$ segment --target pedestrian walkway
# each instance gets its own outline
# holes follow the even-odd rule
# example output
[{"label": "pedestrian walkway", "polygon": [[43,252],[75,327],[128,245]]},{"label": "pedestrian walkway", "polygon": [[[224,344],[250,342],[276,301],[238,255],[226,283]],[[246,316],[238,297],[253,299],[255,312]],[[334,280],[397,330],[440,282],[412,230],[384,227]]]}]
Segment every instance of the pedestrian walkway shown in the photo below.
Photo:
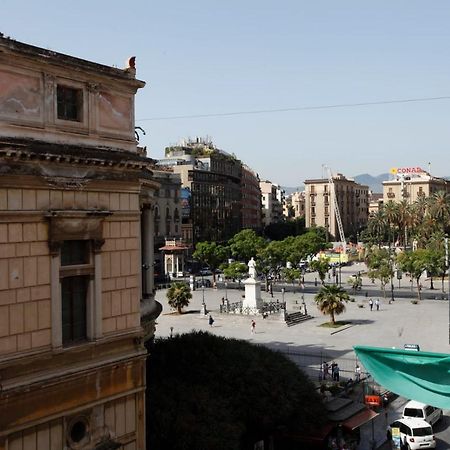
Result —
[{"label": "pedestrian walkway", "polygon": [[[335,319],[350,322],[347,326],[337,330],[319,326],[330,320],[317,310],[313,293],[285,292],[284,298],[290,310],[302,303],[302,295],[309,313],[313,318],[293,327],[288,327],[279,313],[264,319],[260,316],[244,316],[232,314],[219,314],[220,307],[225,296],[232,302],[241,301],[244,290],[230,289],[226,290],[207,288],[203,292],[207,311],[212,313],[215,322],[210,326],[208,320],[209,314],[200,314],[203,297],[202,291],[194,291],[191,303],[185,310],[186,314],[178,315],[168,307],[164,290],[157,291],[156,298],[163,306],[163,312],[157,320],[156,337],[167,337],[173,334],[189,332],[194,329],[207,331],[221,336],[246,340],[288,353],[309,353],[329,355],[333,360],[339,361],[348,360],[353,366],[341,371],[341,377],[346,378],[353,377],[356,357],[353,351],[353,345],[362,345],[403,348],[404,344],[419,344],[421,350],[448,353],[448,303],[442,301],[424,300],[417,304],[411,303],[411,298],[400,298],[391,304],[380,296],[380,309],[371,311],[364,292],[354,295],[355,301],[347,303],[345,312]],[[389,405],[386,416],[383,412],[361,428],[361,439],[360,450],[372,450],[377,447],[384,449],[387,425],[399,416],[404,399],[398,398]],[[270,294],[262,293],[263,299],[282,301],[282,294],[275,291],[273,299]],[[257,323],[253,334],[250,327],[252,318]],[[362,400],[362,392],[355,389],[354,394]],[[420,316],[421,327],[412,326]],[[311,360],[308,364],[316,364],[317,360]]]}]

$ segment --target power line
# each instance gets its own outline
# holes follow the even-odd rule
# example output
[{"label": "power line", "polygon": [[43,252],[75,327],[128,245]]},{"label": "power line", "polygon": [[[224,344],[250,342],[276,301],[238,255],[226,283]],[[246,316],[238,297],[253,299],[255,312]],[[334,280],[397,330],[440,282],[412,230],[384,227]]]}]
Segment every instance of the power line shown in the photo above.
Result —
[{"label": "power line", "polygon": [[218,117],[244,115],[263,114],[285,112],[297,111],[320,110],[340,108],[351,108],[358,107],[382,105],[432,101],[449,100],[450,96],[440,96],[438,97],[430,97],[416,98],[402,99],[386,100],[369,102],[349,103],[327,105],[309,106],[285,108],[268,109],[258,110],[240,111],[217,113],[211,113],[187,115],[157,117],[140,119],[135,120],[138,122],[147,121],[177,120],[182,119],[203,118]]}]

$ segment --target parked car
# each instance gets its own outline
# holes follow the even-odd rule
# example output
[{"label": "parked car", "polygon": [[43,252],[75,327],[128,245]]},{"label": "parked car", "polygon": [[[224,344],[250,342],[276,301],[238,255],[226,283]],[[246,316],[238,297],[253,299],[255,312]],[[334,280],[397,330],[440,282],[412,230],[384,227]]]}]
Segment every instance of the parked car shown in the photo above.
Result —
[{"label": "parked car", "polygon": [[199,272],[200,275],[207,276],[212,275],[212,271],[208,268],[202,268]]},{"label": "parked car", "polygon": [[205,279],[203,280],[197,280],[196,283],[196,288],[200,288],[204,286],[205,287],[211,287],[212,284],[210,280],[209,279]]},{"label": "parked car", "polygon": [[402,418],[420,418],[433,425],[442,418],[443,414],[442,409],[438,408],[422,403],[415,401],[409,401],[404,407],[403,411]]},{"label": "parked car", "polygon": [[387,431],[388,439],[392,440],[392,428],[400,428],[400,443],[402,447],[409,450],[428,449],[433,449],[436,447],[436,443],[432,427],[429,423],[422,419],[412,418],[407,418],[403,419],[399,419],[390,424]]}]

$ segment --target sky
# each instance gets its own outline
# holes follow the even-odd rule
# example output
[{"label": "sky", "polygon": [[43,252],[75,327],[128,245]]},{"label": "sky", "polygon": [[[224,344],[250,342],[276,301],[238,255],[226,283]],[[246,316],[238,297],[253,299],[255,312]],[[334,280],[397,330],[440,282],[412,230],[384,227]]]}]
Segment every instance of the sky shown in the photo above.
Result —
[{"label": "sky", "polygon": [[[140,140],[152,158],[163,158],[165,148],[187,138],[210,137],[217,147],[234,154],[262,177],[285,186],[300,186],[305,179],[322,177],[324,165],[349,177],[367,173],[376,176],[395,167],[421,167],[437,176],[449,176],[450,133],[450,1],[380,0],[375,1],[297,0],[138,0],[134,1],[100,0],[55,1],[1,0],[0,31],[13,39],[111,66],[124,67],[129,56],[136,56],[137,77],[148,84],[136,96],[136,124],[147,132]],[[449,97],[441,100],[340,107],[334,106],[437,97]]]}]

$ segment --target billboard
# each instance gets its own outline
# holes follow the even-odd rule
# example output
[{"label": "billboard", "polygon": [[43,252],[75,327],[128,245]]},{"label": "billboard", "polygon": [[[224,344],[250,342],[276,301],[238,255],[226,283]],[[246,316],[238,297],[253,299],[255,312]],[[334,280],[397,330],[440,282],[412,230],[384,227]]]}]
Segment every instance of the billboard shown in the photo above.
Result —
[{"label": "billboard", "polygon": [[181,193],[180,197],[181,201],[181,217],[184,218],[189,218],[190,216],[190,204],[191,192],[189,188],[181,188]]}]

